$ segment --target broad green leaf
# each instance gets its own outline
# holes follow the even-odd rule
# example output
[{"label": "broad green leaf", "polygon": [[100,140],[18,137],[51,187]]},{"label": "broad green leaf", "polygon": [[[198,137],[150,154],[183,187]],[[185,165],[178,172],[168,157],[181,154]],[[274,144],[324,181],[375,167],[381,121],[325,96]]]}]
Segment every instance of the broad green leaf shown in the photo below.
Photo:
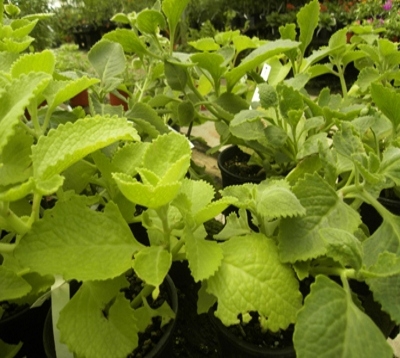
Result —
[{"label": "broad green leaf", "polygon": [[92,358],[105,357],[114,358],[127,357],[138,345],[138,329],[136,325],[136,318],[128,300],[125,298],[123,293],[118,293],[118,290],[123,287],[121,279],[110,281],[90,282],[84,283],[78,291],[67,304],[60,313],[60,317],[57,325],[61,334],[60,338],[61,342],[66,343],[75,354],[82,357]]},{"label": "broad green leaf", "polygon": [[54,193],[62,186],[64,181],[64,177],[58,174],[52,175],[54,176],[43,178],[35,178],[35,193],[39,194],[43,196],[47,196],[52,194]]},{"label": "broad green leaf", "polygon": [[30,45],[34,40],[34,38],[29,36],[25,36],[21,38],[5,38],[0,41],[0,51],[5,51],[13,53],[20,53],[28,48]]},{"label": "broad green leaf", "polygon": [[47,179],[55,174],[59,174],[70,166],[96,150],[107,146],[119,140],[140,140],[135,129],[124,118],[95,116],[80,119],[73,123],[68,123],[64,125],[60,125],[54,130],[50,130],[47,136],[41,137],[38,142],[32,149],[32,155],[34,175],[36,178]]},{"label": "broad green leaf", "polygon": [[327,252],[327,244],[320,234],[320,229],[327,228],[332,228],[341,229],[353,233],[361,222],[359,214],[353,209],[342,201],[333,188],[321,178],[317,173],[313,175],[306,175],[304,179],[300,179],[293,188],[294,193],[300,201],[301,205],[305,208],[307,215],[303,217],[286,218],[281,220],[280,225],[279,246],[281,259],[285,262],[292,262],[311,259],[324,254]]},{"label": "broad green leaf", "polygon": [[376,105],[388,119],[392,122],[394,131],[396,130],[400,124],[400,94],[394,90],[388,87],[384,87],[384,86],[377,83],[371,83],[371,93],[372,99]]},{"label": "broad green leaf", "polygon": [[216,302],[216,297],[212,295],[207,292],[207,281],[203,281],[202,283],[201,281],[201,286],[198,292],[197,310],[197,314],[208,313],[210,309]]},{"label": "broad green leaf", "polygon": [[258,46],[252,39],[247,36],[241,35],[239,36],[237,36],[232,39],[234,45],[237,53],[239,53],[245,50],[253,48],[257,48]]},{"label": "broad green leaf", "polygon": [[[220,50],[220,46],[216,43],[214,39],[210,37],[203,37],[195,41],[189,41],[188,44],[195,48],[197,50],[207,52]],[[204,55],[208,55],[210,54],[206,54]]]},{"label": "broad green leaf", "polygon": [[167,133],[170,131],[168,127],[165,123],[163,119],[157,114],[157,111],[151,108],[149,104],[139,102],[134,104],[132,108],[125,114],[127,118],[135,120],[136,119],[140,119],[144,120],[153,126],[157,130],[158,134],[162,134]]},{"label": "broad green leaf", "polygon": [[244,99],[240,95],[227,92],[223,92],[214,102],[214,104],[219,106],[226,113],[223,113],[223,118],[229,121],[233,118],[232,114],[236,114],[243,110],[248,109],[250,104]]},{"label": "broad green leaf", "polygon": [[162,321],[161,328],[171,320],[175,318],[175,312],[170,308],[166,300],[160,307],[155,309],[151,308],[147,301],[148,300],[143,300],[143,305],[134,311],[134,315],[136,319],[137,325],[140,332],[145,333],[148,328],[148,326],[152,324],[152,319],[157,317],[161,317]]},{"label": "broad green leaf", "polygon": [[265,328],[275,332],[281,329],[286,329],[288,325],[295,322],[297,313],[301,306],[302,299],[297,280],[293,271],[290,266],[282,263],[278,256],[278,251],[274,241],[261,234],[254,234],[241,237],[233,237],[228,241],[221,244],[224,256],[220,268],[207,282],[207,292],[217,297],[218,305],[215,315],[227,326],[239,323],[238,315],[256,311],[263,317],[268,317]]},{"label": "broad green leaf", "polygon": [[362,91],[365,91],[369,89],[372,83],[376,82],[380,77],[380,74],[378,70],[372,67],[368,67],[361,69],[356,82]]},{"label": "broad green leaf", "polygon": [[32,289],[31,285],[18,274],[12,270],[2,266],[0,266],[0,301],[13,300],[24,296],[28,294]]},{"label": "broad green leaf", "polygon": [[362,244],[355,236],[348,232],[343,230],[332,228],[325,228],[320,230],[321,237],[328,242],[328,246],[326,255],[331,258],[340,263],[344,268],[349,266],[357,270],[361,269],[362,264]]},{"label": "broad green leaf", "polygon": [[211,76],[215,85],[218,86],[221,76],[225,73],[227,69],[223,66],[224,58],[220,54],[214,53],[198,53],[191,56],[191,61],[202,69],[206,70]]},{"label": "broad green leaf", "polygon": [[319,19],[320,5],[318,0],[312,0],[307,4],[302,7],[299,11],[296,16],[298,25],[300,30],[299,40],[300,44],[300,52],[304,55],[306,49],[311,42],[313,38],[315,29],[317,28]]},{"label": "broad green leaf", "polygon": [[361,154],[365,152],[363,145],[359,136],[355,134],[352,128],[351,124],[342,123],[342,130],[336,133],[333,139],[333,145],[337,152],[344,156],[348,158],[352,158],[356,154]]},{"label": "broad green leaf", "polygon": [[300,43],[289,40],[275,40],[277,41],[272,41],[265,44],[252,51],[249,55],[245,57],[240,65],[236,67],[225,75],[227,82],[227,91],[231,92],[236,83],[249,71],[253,70],[264,62],[269,58],[274,56],[285,52],[298,47]]},{"label": "broad green leaf", "polygon": [[185,231],[183,238],[185,239],[185,249],[189,267],[193,277],[196,282],[207,279],[213,275],[221,264],[223,257],[223,252],[221,247],[217,242],[195,237],[190,229]]},{"label": "broad green leaf", "polygon": [[368,268],[368,272],[381,277],[386,276],[392,276],[400,274],[400,258],[397,254],[386,252],[382,252],[378,257],[376,263]]},{"label": "broad green leaf", "polygon": [[240,209],[238,217],[234,211],[228,215],[226,224],[223,228],[218,234],[214,235],[214,238],[218,240],[228,240],[232,237],[250,234],[253,232],[249,225],[247,215],[245,209]]},{"label": "broad green leaf", "polygon": [[196,213],[211,203],[215,196],[215,190],[213,186],[209,183],[202,180],[196,180],[184,179],[181,188],[180,193],[185,195],[188,199],[191,205],[190,211],[194,214]]},{"label": "broad green leaf", "polygon": [[0,186],[0,201],[8,201],[10,202],[17,201],[25,197],[29,194],[32,193],[35,186],[35,182],[32,176],[29,180],[21,184],[14,186],[10,188],[1,188]]},{"label": "broad green leaf", "polygon": [[172,90],[179,91],[185,91],[186,86],[188,81],[188,73],[186,67],[170,61],[165,61],[164,66],[166,79],[168,84]]},{"label": "broad green leaf", "polygon": [[137,173],[137,168],[141,166],[144,154],[147,149],[147,147],[151,143],[135,142],[131,142],[126,144],[116,152],[112,160],[112,163],[119,171],[134,177]]},{"label": "broad green leaf", "polygon": [[379,172],[385,176],[391,179],[396,185],[400,185],[400,149],[396,147],[390,147],[384,151],[382,157],[382,161],[380,165]]},{"label": "broad green leaf", "polygon": [[150,53],[148,51],[144,44],[135,33],[134,31],[126,29],[117,29],[107,33],[103,35],[103,39],[106,39],[120,44],[123,48],[124,52],[129,53],[136,54],[141,57]]},{"label": "broad green leaf", "polygon": [[178,168],[177,166],[176,179],[183,178],[189,168],[191,151],[189,142],[184,135],[175,132],[171,132],[167,134],[161,135],[155,139],[147,149],[144,155],[143,162],[143,166],[154,172],[156,174],[161,178],[166,174],[177,161],[184,158],[184,160]]},{"label": "broad green leaf", "polygon": [[257,185],[250,183],[245,183],[239,186],[231,186],[227,187],[222,190],[222,194],[224,197],[229,196],[235,197],[239,200],[234,204],[240,208],[247,208],[254,201],[255,201],[257,189]]},{"label": "broad green leaf", "polygon": [[194,106],[192,102],[188,100],[186,100],[178,104],[177,110],[179,125],[184,126],[189,126],[195,119],[196,113],[195,115],[195,110]]},{"label": "broad green leaf", "polygon": [[380,330],[371,319],[363,312],[358,307],[353,301],[351,295],[345,292],[343,288],[328,278],[320,275],[316,277],[316,281],[311,287],[311,293],[307,296],[303,307],[299,312],[293,339],[297,357],[302,358],[318,357],[325,358],[333,358],[340,357],[345,358],[364,357],[369,358],[384,357],[391,358],[393,353],[384,336]]},{"label": "broad green leaf", "polygon": [[262,112],[255,110],[243,110],[236,114],[230,123],[229,128],[231,133],[235,136],[242,139],[247,140],[263,140],[265,137],[264,130],[265,126],[262,119],[264,114]]},{"label": "broad green leaf", "polygon": [[2,352],[2,357],[5,358],[11,358],[15,357],[22,347],[23,346],[23,342],[22,341],[17,344],[13,345],[14,344],[8,344],[4,342],[0,339],[0,352]]},{"label": "broad green leaf", "polygon": [[43,91],[52,78],[48,74],[32,72],[26,75],[22,75],[13,81],[6,87],[4,92],[0,92],[0,100],[2,104],[0,107],[0,151],[1,153],[8,140],[15,132],[15,128],[18,124],[22,115],[24,114],[24,110],[29,104],[32,99]]},{"label": "broad green leaf", "polygon": [[136,24],[139,30],[143,33],[154,35],[158,34],[159,28],[163,30],[166,26],[166,23],[164,17],[161,12],[155,10],[145,9],[138,14],[136,20]]},{"label": "broad green leaf", "polygon": [[17,78],[23,74],[28,74],[31,72],[43,72],[52,75],[54,71],[55,65],[55,57],[52,51],[48,50],[44,50],[44,51],[37,53],[26,54],[20,57],[13,65],[11,70],[11,74],[13,78]]},{"label": "broad green leaf", "polygon": [[124,196],[132,202],[146,207],[155,209],[167,204],[175,198],[179,191],[181,183],[179,182],[163,185],[151,186],[153,185],[145,185],[125,174],[121,173],[114,173],[113,177]]},{"label": "broad green leaf", "polygon": [[16,127],[16,133],[9,141],[0,154],[0,187],[18,183],[25,181],[31,176],[32,172],[30,155],[31,153],[31,147],[33,143],[33,138],[18,127]]},{"label": "broad green leaf", "polygon": [[171,266],[172,262],[172,258],[171,253],[161,246],[149,246],[151,247],[146,247],[135,254],[132,266],[135,272],[141,280],[152,286],[159,287],[164,280]]},{"label": "broad green leaf", "polygon": [[54,209],[47,211],[42,219],[36,222],[29,233],[25,235],[15,251],[15,256],[23,263],[41,274],[61,274],[66,279],[75,279],[84,281],[93,280],[103,280],[116,277],[131,268],[131,261],[133,253],[142,247],[134,238],[128,226],[115,205],[110,202],[106,207],[104,212],[96,212],[87,207],[79,197],[73,197],[67,201],[57,203]]},{"label": "broad green leaf", "polygon": [[90,50],[88,54],[88,59],[97,73],[106,92],[109,92],[115,89],[123,80],[122,75],[125,70],[126,64],[126,60],[123,47],[118,43],[103,39],[103,40],[96,43]]},{"label": "broad green leaf", "polygon": [[197,225],[204,223],[207,221],[211,220],[221,213],[231,205],[236,203],[237,199],[233,197],[225,197],[223,198],[215,201],[209,204],[205,207],[198,211],[195,215],[195,221]]}]

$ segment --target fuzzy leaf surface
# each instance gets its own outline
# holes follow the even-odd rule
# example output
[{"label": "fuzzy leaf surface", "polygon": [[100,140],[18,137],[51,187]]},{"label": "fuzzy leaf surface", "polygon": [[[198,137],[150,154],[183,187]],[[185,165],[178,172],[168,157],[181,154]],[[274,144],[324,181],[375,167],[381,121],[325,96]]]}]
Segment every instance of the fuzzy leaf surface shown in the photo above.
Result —
[{"label": "fuzzy leaf surface", "polygon": [[[60,317],[57,325],[61,332],[61,336],[60,340],[68,345],[78,356],[90,358],[97,358],[103,356],[114,358],[126,357],[138,346],[138,330],[133,310],[130,306],[129,301],[125,299],[123,293],[118,293],[118,290],[123,287],[120,278],[116,280],[97,282],[85,282],[60,313]],[[114,302],[111,301],[115,298]]]},{"label": "fuzzy leaf surface", "polygon": [[75,279],[84,281],[91,280],[103,280],[116,277],[131,268],[132,255],[143,247],[134,238],[128,226],[115,205],[110,202],[106,207],[104,212],[97,212],[90,209],[78,197],[74,197],[68,201],[57,203],[54,209],[47,211],[43,218],[35,223],[29,233],[25,235],[16,249],[15,254],[18,260],[41,274],[61,274],[66,279]]},{"label": "fuzzy leaf surface", "polygon": [[14,271],[5,267],[0,266],[0,301],[12,300],[19,298],[28,294],[32,289],[31,285]]},{"label": "fuzzy leaf surface", "polygon": [[36,145],[32,149],[33,168],[35,177],[45,179],[60,173],[95,150],[105,147],[119,140],[140,140],[135,129],[124,118],[95,116],[97,117],[88,117],[80,119],[73,123],[70,122],[64,125],[59,125],[56,130],[51,130],[47,136],[42,136]]},{"label": "fuzzy leaf surface", "polygon": [[363,357],[371,358],[380,357],[392,357],[393,352],[382,333],[372,320],[358,308],[350,296],[340,286],[324,276],[317,276],[316,281],[311,287],[311,293],[307,296],[303,307],[299,312],[293,340],[298,358],[333,358],[340,357],[344,358]]},{"label": "fuzzy leaf surface", "polygon": [[280,227],[279,246],[281,258],[284,262],[292,262],[311,259],[326,253],[327,247],[319,232],[322,228],[333,228],[340,229],[354,233],[361,221],[358,213],[342,201],[333,189],[316,174],[312,175],[306,175],[303,180],[301,178],[293,188],[294,193],[300,201],[301,205],[306,209],[307,215],[303,217],[286,218],[281,220]]},{"label": "fuzzy leaf surface", "polygon": [[257,311],[261,315],[267,318],[266,327],[272,331],[287,328],[289,324],[296,322],[296,315],[301,306],[301,294],[299,290],[298,282],[290,266],[282,263],[279,259],[277,248],[274,241],[261,234],[254,234],[241,237],[234,237],[221,244],[224,256],[220,268],[207,282],[207,292],[218,298],[218,306],[215,315],[227,326],[239,323],[238,314],[245,314],[251,311]]},{"label": "fuzzy leaf surface", "polygon": [[12,67],[11,72],[12,77],[16,78],[23,74],[28,74],[31,72],[42,72],[51,75],[53,74],[55,66],[55,57],[53,53],[49,50],[43,50],[45,51],[30,54],[26,54],[22,56],[14,63]]}]

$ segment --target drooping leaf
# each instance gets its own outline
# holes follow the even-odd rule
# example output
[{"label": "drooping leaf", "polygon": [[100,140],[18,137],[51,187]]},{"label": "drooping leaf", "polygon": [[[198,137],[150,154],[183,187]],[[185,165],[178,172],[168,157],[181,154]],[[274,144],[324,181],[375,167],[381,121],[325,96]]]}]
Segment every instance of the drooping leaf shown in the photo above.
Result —
[{"label": "drooping leaf", "polygon": [[228,241],[221,244],[224,256],[220,268],[207,282],[207,292],[218,298],[218,305],[215,315],[227,326],[239,323],[238,315],[256,311],[263,317],[267,317],[266,328],[274,331],[287,328],[289,324],[296,322],[296,315],[301,306],[301,295],[298,289],[298,283],[293,270],[287,265],[281,263],[278,256],[278,251],[274,241],[261,234],[254,234],[241,237],[233,237]]},{"label": "drooping leaf", "polygon": [[306,297],[304,305],[298,314],[298,318],[293,339],[297,357],[301,358],[318,357],[328,358],[341,357],[345,358],[362,357],[374,358],[378,356],[390,358],[393,353],[384,336],[372,319],[359,309],[352,299],[351,295],[346,293],[343,288],[325,276],[320,275],[316,277],[316,281],[311,287],[311,293]]},{"label": "drooping leaf", "polygon": [[68,345],[71,350],[79,356],[84,356],[88,358],[97,358],[101,356],[106,356],[112,358],[127,357],[138,345],[138,330],[135,317],[134,312],[124,294],[117,291],[126,285],[126,280],[119,278],[115,280],[83,283],[81,287],[60,313],[60,317],[57,325],[61,333],[60,340]]},{"label": "drooping leaf", "polygon": [[47,211],[43,218],[34,224],[31,231],[23,238],[15,251],[15,256],[24,264],[42,274],[60,274],[66,279],[75,279],[84,281],[93,280],[103,280],[116,277],[131,268],[131,260],[134,252],[140,250],[141,246],[134,238],[128,226],[114,203],[109,203],[104,212],[97,212],[90,209],[77,197],[73,197],[69,200],[64,202],[58,202],[54,209]]}]

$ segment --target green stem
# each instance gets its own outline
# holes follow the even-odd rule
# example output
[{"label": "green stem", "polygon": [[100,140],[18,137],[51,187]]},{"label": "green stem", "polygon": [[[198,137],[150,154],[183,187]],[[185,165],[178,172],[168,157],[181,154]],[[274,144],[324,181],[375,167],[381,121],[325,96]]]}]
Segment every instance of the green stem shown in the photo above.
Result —
[{"label": "green stem", "polygon": [[40,206],[43,195],[36,193],[34,193],[32,206],[32,210],[31,215],[28,221],[28,224],[30,228],[34,221],[35,222],[39,220],[40,214]]},{"label": "green stem", "polygon": [[157,214],[161,220],[163,229],[164,243],[165,246],[169,251],[170,247],[170,236],[171,230],[169,226],[168,219],[168,204],[156,209]]},{"label": "green stem", "polygon": [[4,219],[12,228],[16,233],[22,235],[26,233],[30,229],[30,225],[26,223],[13,212],[9,207],[9,203],[7,202],[0,202],[0,214]]},{"label": "green stem", "polygon": [[[141,102],[146,90],[148,86],[148,84],[150,80],[150,76],[146,76],[145,80],[142,87],[139,89],[140,93],[138,100],[138,102]],[[150,64],[148,68],[147,73],[151,73],[152,68],[152,64]]]},{"label": "green stem", "polygon": [[12,254],[16,245],[17,244],[4,243],[0,243],[0,254]]},{"label": "green stem", "polygon": [[47,128],[48,128],[49,125],[52,112],[53,111],[47,110],[44,122],[41,129],[41,133],[45,133]]},{"label": "green stem", "polygon": [[36,101],[33,101],[33,105],[32,103],[28,108],[29,113],[31,117],[31,121],[33,124],[34,129],[37,137],[41,136],[43,133],[38,119],[37,110],[37,106]]},{"label": "green stem", "polygon": [[143,298],[145,298],[149,296],[153,291],[155,287],[150,285],[146,284],[142,289],[138,295],[131,301],[130,306],[134,309],[136,309],[141,306],[143,302]]},{"label": "green stem", "polygon": [[348,93],[346,81],[344,75],[344,70],[342,67],[338,66],[338,74],[340,81],[342,91],[343,99],[347,99],[348,95]]},{"label": "green stem", "polygon": [[183,246],[185,242],[185,240],[181,238],[180,239],[177,243],[173,248],[171,251],[172,258],[174,258],[179,252]]}]

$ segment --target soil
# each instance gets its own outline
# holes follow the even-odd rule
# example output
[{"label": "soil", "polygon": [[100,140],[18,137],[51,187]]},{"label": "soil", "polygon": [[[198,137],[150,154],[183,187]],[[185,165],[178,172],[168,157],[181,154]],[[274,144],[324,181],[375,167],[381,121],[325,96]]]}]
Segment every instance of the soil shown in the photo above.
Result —
[{"label": "soil", "polygon": [[245,161],[237,155],[224,163],[224,165],[228,171],[234,174],[244,178],[255,178],[261,180],[265,178],[265,173],[262,168],[256,165],[249,165],[245,159]]}]

